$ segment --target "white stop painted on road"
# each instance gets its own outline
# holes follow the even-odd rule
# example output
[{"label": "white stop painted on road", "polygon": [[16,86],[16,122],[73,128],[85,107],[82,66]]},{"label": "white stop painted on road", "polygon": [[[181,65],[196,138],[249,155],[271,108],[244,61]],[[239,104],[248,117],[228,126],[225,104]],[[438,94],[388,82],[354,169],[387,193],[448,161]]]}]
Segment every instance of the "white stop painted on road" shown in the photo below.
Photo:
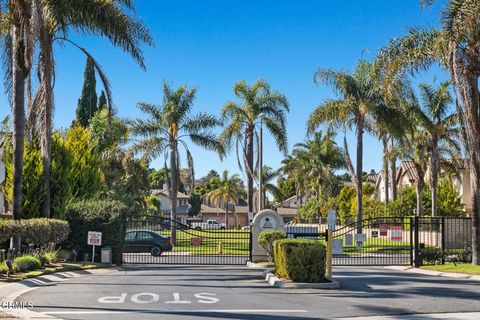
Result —
[{"label": "white stop painted on road", "polygon": [[[131,301],[135,303],[144,304],[153,303],[159,301],[159,295],[152,293],[140,293],[136,294],[131,297]],[[140,297],[144,297],[142,296],[150,297],[150,299],[140,299]]]}]

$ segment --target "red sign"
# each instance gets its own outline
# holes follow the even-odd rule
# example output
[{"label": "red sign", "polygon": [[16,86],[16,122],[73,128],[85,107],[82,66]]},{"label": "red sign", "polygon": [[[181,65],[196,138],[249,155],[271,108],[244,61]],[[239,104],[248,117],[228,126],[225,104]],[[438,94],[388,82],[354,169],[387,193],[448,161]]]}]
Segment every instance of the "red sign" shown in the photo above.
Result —
[{"label": "red sign", "polygon": [[386,224],[380,224],[380,236],[387,236],[388,232],[388,225]]},{"label": "red sign", "polygon": [[391,229],[391,240],[394,241],[402,241],[403,237],[403,227],[401,226],[393,226],[389,229]]},{"label": "red sign", "polygon": [[191,238],[191,241],[192,245],[202,245],[202,238]]}]

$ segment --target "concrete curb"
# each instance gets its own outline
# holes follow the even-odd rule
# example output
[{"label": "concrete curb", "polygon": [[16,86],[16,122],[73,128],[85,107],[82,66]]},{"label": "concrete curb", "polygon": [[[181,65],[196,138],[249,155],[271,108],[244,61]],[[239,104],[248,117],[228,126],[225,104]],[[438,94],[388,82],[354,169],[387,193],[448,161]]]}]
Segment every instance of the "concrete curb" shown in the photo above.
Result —
[{"label": "concrete curb", "polygon": [[478,281],[480,281],[480,275],[476,275],[461,273],[442,272],[438,271],[423,269],[416,268],[407,266],[386,266],[383,268],[394,270],[404,271],[408,272],[421,274],[428,275],[446,277],[460,279]]},{"label": "concrete curb", "polygon": [[279,278],[272,273],[268,272],[265,277],[265,279],[271,286],[279,288],[287,288],[310,289],[336,289],[340,287],[340,283],[334,279],[325,278],[331,282],[319,283],[303,283],[287,282]]},{"label": "concrete curb", "polygon": [[264,264],[256,263],[248,261],[247,263],[247,267],[251,268],[260,269],[270,269],[274,267],[274,264],[272,263]]},{"label": "concrete curb", "polygon": [[[0,301],[13,303],[17,298],[26,293],[44,286],[48,286],[71,279],[87,275],[107,273],[121,270],[118,268],[101,268],[97,269],[91,269],[67,271],[54,273],[49,274],[16,282],[0,284]],[[55,317],[47,315],[24,308],[4,308],[0,305],[0,313],[4,313],[16,317],[23,319],[60,319]]]}]

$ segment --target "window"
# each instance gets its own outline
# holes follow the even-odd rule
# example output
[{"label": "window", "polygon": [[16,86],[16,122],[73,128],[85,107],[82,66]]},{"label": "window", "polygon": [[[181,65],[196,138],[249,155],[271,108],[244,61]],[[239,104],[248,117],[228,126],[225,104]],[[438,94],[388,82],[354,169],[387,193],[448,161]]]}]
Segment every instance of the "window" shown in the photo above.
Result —
[{"label": "window", "polygon": [[136,240],[137,239],[143,240],[147,239],[151,239],[154,237],[148,232],[143,231],[141,232],[137,232]]},{"label": "window", "polygon": [[126,235],[125,240],[131,240],[135,239],[135,234],[137,233],[133,232],[128,232]]}]

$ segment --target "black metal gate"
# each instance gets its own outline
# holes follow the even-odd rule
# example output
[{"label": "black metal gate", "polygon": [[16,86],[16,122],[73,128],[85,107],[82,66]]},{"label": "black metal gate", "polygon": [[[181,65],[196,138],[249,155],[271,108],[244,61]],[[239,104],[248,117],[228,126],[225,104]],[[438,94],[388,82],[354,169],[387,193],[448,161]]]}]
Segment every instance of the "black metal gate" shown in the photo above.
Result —
[{"label": "black metal gate", "polygon": [[428,258],[426,252],[438,252],[439,260],[432,263],[442,263],[449,258],[468,253],[471,246],[471,218],[453,217],[424,217],[380,217],[367,219],[343,226],[339,226],[333,232],[334,249],[333,260],[333,265],[410,265],[418,267]]},{"label": "black metal gate", "polygon": [[411,218],[399,217],[379,217],[364,220],[347,225],[338,227],[333,233],[333,238],[338,244],[333,243],[337,250],[334,250],[333,261],[333,265],[411,265],[413,257],[413,242]]},{"label": "black metal gate", "polygon": [[244,265],[251,257],[251,230],[223,229],[210,229],[206,226],[200,225],[193,228],[180,222],[157,216],[141,216],[126,221],[126,228],[125,243],[123,253],[123,264],[189,264]]}]

